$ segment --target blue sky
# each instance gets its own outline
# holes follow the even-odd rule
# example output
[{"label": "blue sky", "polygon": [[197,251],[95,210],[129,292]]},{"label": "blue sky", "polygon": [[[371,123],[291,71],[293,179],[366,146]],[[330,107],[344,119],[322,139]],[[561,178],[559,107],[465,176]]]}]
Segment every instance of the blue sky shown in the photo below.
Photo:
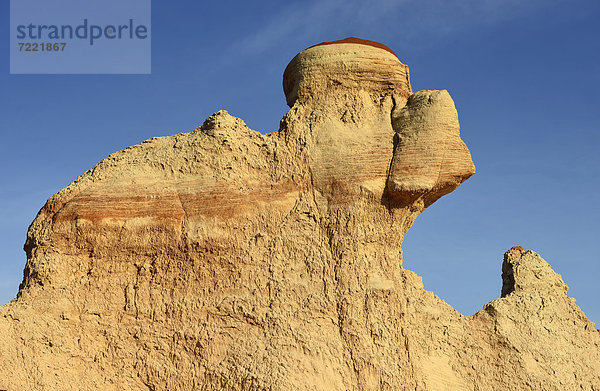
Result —
[{"label": "blue sky", "polygon": [[9,75],[9,2],[1,2],[0,73],[0,253],[0,302],[7,302],[15,296],[25,263],[24,244],[27,227],[47,198],[109,154],[149,138],[192,130],[213,112],[224,108],[257,131],[277,131],[280,119],[287,109],[281,86],[282,70],[297,52],[316,43],[355,36],[381,42],[392,48],[403,62],[410,66],[413,89],[448,89],[458,107],[462,136],[472,153],[478,173],[450,195],[441,199],[419,217],[403,243],[405,266],[423,276],[425,286],[468,316],[500,294],[502,253],[516,244],[540,253],[571,287],[570,293],[590,318],[600,324],[600,303],[598,299],[600,216],[600,153],[600,3],[596,1],[536,0],[394,1],[320,0],[316,1],[210,2],[186,1],[152,3],[152,75]]}]

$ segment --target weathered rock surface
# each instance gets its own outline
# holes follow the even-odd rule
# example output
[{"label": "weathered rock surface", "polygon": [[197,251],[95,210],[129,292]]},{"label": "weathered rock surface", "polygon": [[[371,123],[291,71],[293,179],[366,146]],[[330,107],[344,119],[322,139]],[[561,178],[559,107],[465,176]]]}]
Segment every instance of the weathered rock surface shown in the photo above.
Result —
[{"label": "weathered rock surface", "polygon": [[388,188],[392,196],[400,199],[403,205],[409,205],[421,197],[426,207],[442,196],[454,190],[474,173],[475,169],[468,149],[460,138],[458,116],[450,95],[445,91],[421,91],[412,95],[405,106],[392,111],[392,124],[399,138],[392,159],[388,181]]},{"label": "weathered rock surface", "polygon": [[600,334],[566,293],[567,286],[535,252],[514,248],[504,256],[502,295],[473,316],[463,316],[423,287],[419,276],[402,268],[401,241],[417,215],[438,198],[450,192],[475,172],[468,150],[460,138],[457,113],[447,91],[424,91],[412,94],[407,69],[388,48],[355,39],[308,48],[293,59],[284,74],[284,89],[290,108],[277,132],[265,135],[248,129],[242,121],[220,110],[193,132],[152,139],[111,155],[47,201],[29,229],[25,247],[28,259],[18,298],[0,309],[0,390],[440,390],[600,390]]}]

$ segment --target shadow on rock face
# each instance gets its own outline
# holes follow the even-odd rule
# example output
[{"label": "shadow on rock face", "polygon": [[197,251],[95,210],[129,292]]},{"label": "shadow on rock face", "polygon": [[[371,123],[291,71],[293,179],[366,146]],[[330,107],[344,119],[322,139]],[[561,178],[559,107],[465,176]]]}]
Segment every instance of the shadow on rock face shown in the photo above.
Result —
[{"label": "shadow on rock face", "polygon": [[469,151],[460,138],[458,118],[454,104],[447,91],[421,91],[413,94],[410,85],[408,67],[400,62],[394,53],[387,47],[353,38],[314,46],[303,51],[292,60],[284,72],[284,92],[291,109],[289,115],[297,116],[300,122],[306,125],[296,137],[306,141],[313,183],[317,191],[326,197],[342,183],[351,196],[366,192],[384,200],[389,206],[423,209],[442,196],[451,192],[475,172]]}]

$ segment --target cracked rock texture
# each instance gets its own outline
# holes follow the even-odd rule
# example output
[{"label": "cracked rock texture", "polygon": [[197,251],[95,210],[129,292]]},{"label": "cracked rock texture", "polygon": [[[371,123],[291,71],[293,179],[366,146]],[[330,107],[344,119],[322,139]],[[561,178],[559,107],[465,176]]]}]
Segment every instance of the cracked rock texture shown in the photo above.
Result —
[{"label": "cracked rock texture", "polygon": [[442,196],[454,190],[475,171],[467,148],[460,138],[457,113],[447,91],[411,91],[408,68],[385,46],[356,38],[310,47],[294,57],[284,74],[284,91],[290,108],[277,132],[264,135],[247,128],[243,121],[220,110],[192,132],[152,139],[111,155],[48,200],[29,229],[25,246],[28,259],[17,299],[0,308],[0,390],[576,390],[600,390],[600,334],[567,294],[567,286],[538,254],[515,247],[504,254],[502,295],[473,316],[464,316],[424,288],[418,275],[402,268],[401,240],[419,213]]}]

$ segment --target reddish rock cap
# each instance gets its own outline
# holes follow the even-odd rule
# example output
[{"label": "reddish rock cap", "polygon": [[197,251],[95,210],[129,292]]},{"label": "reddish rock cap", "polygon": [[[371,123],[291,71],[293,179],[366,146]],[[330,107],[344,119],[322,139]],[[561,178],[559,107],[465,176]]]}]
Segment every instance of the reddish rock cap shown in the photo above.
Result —
[{"label": "reddish rock cap", "polygon": [[374,47],[382,49],[387,51],[397,57],[398,57],[395,52],[385,45],[378,42],[373,41],[359,38],[355,37],[349,37],[344,39],[334,41],[324,42],[311,46],[306,49],[309,49],[315,47],[324,45],[339,44],[349,43],[350,44],[360,44]]}]

